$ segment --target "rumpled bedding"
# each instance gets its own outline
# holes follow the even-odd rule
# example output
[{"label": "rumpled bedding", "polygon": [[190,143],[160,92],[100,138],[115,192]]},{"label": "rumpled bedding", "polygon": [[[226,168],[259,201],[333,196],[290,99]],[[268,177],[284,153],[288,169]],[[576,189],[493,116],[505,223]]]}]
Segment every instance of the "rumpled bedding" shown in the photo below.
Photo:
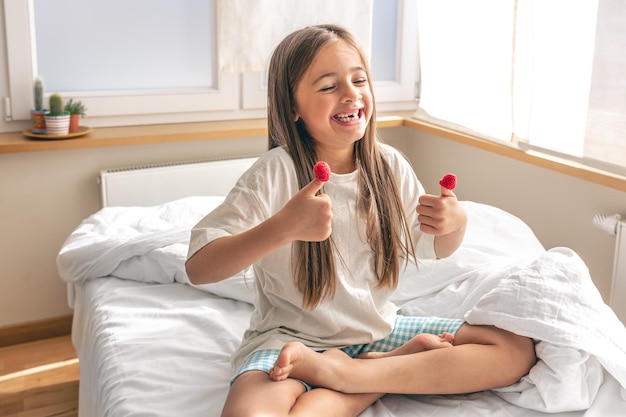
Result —
[{"label": "rumpled bedding", "polygon": [[72,284],[79,283],[92,279],[107,276],[147,283],[162,284],[177,282],[190,285],[217,295],[252,303],[252,268],[246,269],[224,281],[213,284],[195,285],[191,284],[185,272],[184,265],[186,258],[191,228],[210,211],[222,202],[225,197],[219,196],[199,196],[183,198],[161,205],[150,207],[106,207],[84,220],[72,233],[64,243],[57,258],[57,266],[61,278],[70,284],[68,288],[68,300],[71,308],[74,300]]},{"label": "rumpled bedding", "polygon": [[[538,362],[524,378],[516,384],[492,392],[498,396],[520,407],[546,412],[562,412],[587,409],[594,400],[603,381],[603,371],[610,373],[621,384],[621,396],[626,401],[626,328],[603,301],[584,263],[575,252],[567,248],[544,249],[527,225],[513,215],[488,205],[464,201],[468,216],[467,234],[463,244],[454,255],[444,260],[420,262],[419,266],[408,265],[393,298],[403,314],[463,318],[471,324],[493,325],[534,339]],[[222,201],[224,197],[188,197],[155,207],[107,207],[84,220],[63,244],[57,259],[58,272],[70,289],[70,305],[73,286],[95,278],[108,277],[158,284],[177,282],[192,286],[184,271],[190,228]],[[251,303],[253,273],[249,268],[222,282],[195,287],[219,296]]]}]

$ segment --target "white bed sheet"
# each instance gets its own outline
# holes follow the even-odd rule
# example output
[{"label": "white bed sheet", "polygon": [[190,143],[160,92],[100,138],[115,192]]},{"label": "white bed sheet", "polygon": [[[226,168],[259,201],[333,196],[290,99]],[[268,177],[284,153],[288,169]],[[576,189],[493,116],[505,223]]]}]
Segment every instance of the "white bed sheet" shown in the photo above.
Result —
[{"label": "white bed sheet", "polygon": [[230,354],[236,347],[247,324],[252,308],[249,304],[208,294],[182,284],[147,284],[110,277],[92,280],[76,287],[77,291],[72,339],[77,350],[80,363],[80,384],[79,415],[85,417],[108,416],[218,416],[227,394],[231,369],[229,360]]},{"label": "white bed sheet", "polygon": [[[58,258],[59,273],[75,295],[73,339],[81,362],[80,416],[171,415],[218,416],[225,397],[231,372],[228,355],[235,349],[248,323],[251,307],[250,272],[246,271],[221,283],[192,288],[183,270],[190,227],[221,199],[213,197],[194,197],[146,208],[106,208],[85,220],[64,243]],[[461,396],[387,396],[364,412],[362,416],[457,415],[463,416],[500,415],[544,415],[543,410],[566,416],[626,416],[626,329],[600,297],[582,260],[569,248],[544,249],[523,221],[497,208],[470,202],[462,202],[468,211],[468,230],[462,247],[449,259],[422,263],[419,270],[407,269],[393,298],[406,314],[458,317],[477,324],[493,324],[535,338],[539,363],[518,383],[504,389]]]},{"label": "white bed sheet", "polygon": [[[80,392],[79,415],[83,417],[158,416],[218,417],[227,393],[231,371],[229,361],[230,352],[236,347],[247,324],[252,309],[249,303],[214,296],[180,283],[166,284],[148,284],[108,277],[91,280],[77,287],[73,338],[80,360]],[[547,416],[541,412],[515,406],[489,391],[465,395],[406,395],[387,395],[363,412],[361,417],[474,416]],[[620,398],[620,386],[612,376],[605,372],[604,381],[591,407],[584,411],[549,414],[561,417],[605,417],[626,415],[626,401]]]}]

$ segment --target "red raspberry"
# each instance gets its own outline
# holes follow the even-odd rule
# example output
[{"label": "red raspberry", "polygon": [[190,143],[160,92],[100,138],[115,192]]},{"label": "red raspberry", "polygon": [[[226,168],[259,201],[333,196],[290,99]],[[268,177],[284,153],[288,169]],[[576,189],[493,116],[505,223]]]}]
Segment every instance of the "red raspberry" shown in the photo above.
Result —
[{"label": "red raspberry", "polygon": [[446,174],[440,181],[439,184],[443,187],[449,190],[453,190],[456,186],[457,178],[456,180],[456,175],[449,173],[450,174]]},{"label": "red raspberry", "polygon": [[316,179],[322,182],[326,182],[329,181],[331,173],[330,167],[327,163],[323,161],[320,161],[315,164],[314,169],[314,175]]}]

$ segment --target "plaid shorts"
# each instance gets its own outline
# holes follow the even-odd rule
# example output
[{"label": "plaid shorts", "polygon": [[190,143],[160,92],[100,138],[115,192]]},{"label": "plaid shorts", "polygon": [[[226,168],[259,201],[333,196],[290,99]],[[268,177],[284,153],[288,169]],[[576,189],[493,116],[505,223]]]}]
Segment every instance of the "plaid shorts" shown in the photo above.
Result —
[{"label": "plaid shorts", "polygon": [[[445,332],[453,334],[453,336],[464,323],[462,319],[455,319],[432,317],[423,317],[397,316],[394,329],[387,337],[371,343],[346,346],[340,349],[350,356],[355,357],[360,354],[368,352],[384,352],[392,350],[404,344],[415,336],[422,333],[426,333],[438,335]],[[231,380],[231,385],[239,375],[245,372],[253,370],[259,370],[268,373],[275,363],[280,353],[280,349],[269,349],[256,351],[249,355],[235,374]],[[311,390],[311,386],[303,382],[307,390]]]}]

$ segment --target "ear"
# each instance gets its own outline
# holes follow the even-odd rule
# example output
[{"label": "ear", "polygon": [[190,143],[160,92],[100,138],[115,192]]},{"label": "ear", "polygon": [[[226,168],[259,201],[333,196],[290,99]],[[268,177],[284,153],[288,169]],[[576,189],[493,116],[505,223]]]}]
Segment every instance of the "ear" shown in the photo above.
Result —
[{"label": "ear", "polygon": [[294,112],[294,114],[293,118],[294,122],[298,122],[300,118],[300,116],[298,114]]}]

